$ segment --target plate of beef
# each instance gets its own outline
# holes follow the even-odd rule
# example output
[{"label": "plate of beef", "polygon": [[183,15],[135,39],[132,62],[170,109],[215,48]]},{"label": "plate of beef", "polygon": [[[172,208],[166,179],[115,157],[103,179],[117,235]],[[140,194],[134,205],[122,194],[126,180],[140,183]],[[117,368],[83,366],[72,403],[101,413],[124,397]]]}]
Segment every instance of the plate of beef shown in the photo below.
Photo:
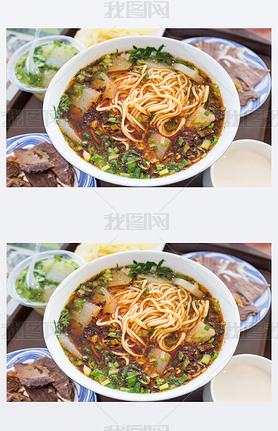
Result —
[{"label": "plate of beef", "polygon": [[6,145],[6,187],[96,187],[96,182],[94,178],[90,176],[69,164],[58,152],[50,140],[47,134],[40,133],[38,134],[28,134],[16,136],[8,139]]},{"label": "plate of beef", "polygon": [[269,70],[263,60],[254,52],[248,48],[240,44],[233,41],[219,38],[209,37],[195,37],[193,38],[185,39],[184,42],[188,43],[202,50],[215,59],[225,69],[232,79],[238,92],[241,107],[240,112],[241,117],[245,116],[253,112],[261,106],[266,100],[270,92],[271,86],[271,79]]},{"label": "plate of beef", "polygon": [[185,254],[184,256],[193,260],[201,264],[210,270],[220,278],[231,292],[235,300],[239,310],[240,318],[240,328],[241,332],[254,326],[264,318],[270,308],[271,300],[271,292],[268,284],[264,276],[253,266],[239,258],[225,254],[215,252],[199,251]]},{"label": "plate of beef", "polygon": [[81,386],[69,378],[56,364],[46,348],[31,348],[12,352],[7,355],[7,402],[96,402],[96,397],[95,393]]}]

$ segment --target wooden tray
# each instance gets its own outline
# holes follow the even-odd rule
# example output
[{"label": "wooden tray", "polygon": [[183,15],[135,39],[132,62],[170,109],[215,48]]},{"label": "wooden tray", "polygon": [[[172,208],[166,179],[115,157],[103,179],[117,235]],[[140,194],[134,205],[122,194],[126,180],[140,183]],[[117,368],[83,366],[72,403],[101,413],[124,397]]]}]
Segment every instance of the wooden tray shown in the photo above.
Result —
[{"label": "wooden tray", "polygon": [[[42,102],[30,93],[19,91],[7,106],[7,138],[22,134],[31,133],[46,133],[43,123],[42,112]],[[242,29],[180,29],[166,29],[163,36],[179,39],[183,39],[196,36],[210,36],[229,39],[239,43],[249,48],[259,55],[266,64],[269,69],[271,69],[271,42]],[[251,114],[241,118],[239,128],[237,133],[235,139],[243,139],[247,138],[262,141],[271,144],[271,116],[270,95],[263,105]],[[167,187],[202,187],[202,180],[203,174],[201,173],[192,178],[169,186]],[[100,180],[96,180],[99,187],[120,187]],[[78,29],[66,29],[62,33],[73,37]]]},{"label": "wooden tray", "polygon": [[[7,325],[7,339],[8,343],[7,350],[9,352],[25,348],[46,347],[43,336],[42,323],[42,316],[32,309],[24,306],[20,306],[10,318]],[[271,284],[271,257],[243,244],[221,243],[167,243],[164,250],[168,252],[180,254],[196,251],[214,251],[229,254],[245,260],[257,268],[264,276],[269,284]],[[267,357],[271,360],[271,308],[262,321],[252,328],[241,333],[239,342],[235,354],[249,353]],[[202,388],[201,388],[184,397],[179,397],[168,401],[202,401]],[[75,243],[64,244],[62,248],[73,252],[79,244]],[[98,394],[98,400],[103,402],[114,401],[119,401]]]}]

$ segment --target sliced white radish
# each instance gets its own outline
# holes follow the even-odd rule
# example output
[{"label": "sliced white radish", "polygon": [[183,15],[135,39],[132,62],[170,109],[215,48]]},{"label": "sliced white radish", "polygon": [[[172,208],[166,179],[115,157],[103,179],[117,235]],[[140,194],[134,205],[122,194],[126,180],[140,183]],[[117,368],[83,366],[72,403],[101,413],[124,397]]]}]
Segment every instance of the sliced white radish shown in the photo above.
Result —
[{"label": "sliced white radish", "polygon": [[80,310],[74,311],[76,312],[72,312],[72,317],[75,321],[79,323],[84,327],[88,325],[92,319],[92,318],[97,316],[101,310],[101,307],[100,307],[93,303],[88,301],[85,301],[82,305]]},{"label": "sliced white radish", "polygon": [[145,60],[147,61],[144,61],[146,65],[147,65],[149,69],[152,68],[164,69],[165,68],[169,69],[169,65],[168,65],[165,63],[158,63],[154,61],[150,60]]},{"label": "sliced white radish", "polygon": [[112,62],[112,64],[109,64],[109,72],[123,71],[128,70],[130,69],[132,65],[123,55],[119,55],[119,56],[115,58]]},{"label": "sliced white radish", "polygon": [[62,333],[58,335],[58,338],[63,348],[67,350],[70,353],[76,358],[78,359],[82,358],[82,354],[78,351],[74,344],[73,344],[69,338],[65,333]]},{"label": "sliced white radish", "polygon": [[166,352],[158,348],[152,348],[149,353],[149,357],[150,357],[152,361],[152,356],[155,361],[157,361],[157,365],[153,365],[153,371],[158,373],[159,374],[163,374],[171,358],[171,356]]},{"label": "sliced white radish", "polygon": [[186,337],[186,341],[192,343],[196,344],[200,343],[204,343],[212,338],[215,334],[215,330],[204,323],[200,321],[198,324],[193,327],[189,332]]},{"label": "sliced white radish", "polygon": [[152,144],[155,146],[157,146],[157,150],[153,152],[156,157],[160,160],[163,160],[164,157],[169,148],[171,141],[165,137],[157,133],[151,134],[150,139],[150,140],[155,142]]},{"label": "sliced white radish", "polygon": [[130,284],[132,278],[128,276],[128,275],[125,271],[121,270],[113,272],[113,276],[112,277],[110,281],[109,279],[107,286],[109,287],[124,286]]},{"label": "sliced white radish", "polygon": [[[79,109],[81,109],[84,113],[89,109],[92,104],[92,103],[97,102],[101,95],[101,92],[95,90],[95,89],[89,87],[85,87],[80,90],[80,93],[72,98],[72,104]],[[79,89],[82,86],[78,86]]]},{"label": "sliced white radish", "polygon": [[60,127],[60,128],[65,135],[69,138],[76,143],[81,144],[82,142],[82,141],[79,137],[66,119],[62,118],[60,119],[58,119],[57,122]]},{"label": "sliced white radish", "polygon": [[100,72],[93,82],[93,86],[96,90],[104,88],[103,95],[104,98],[112,99],[116,94],[116,85],[104,72]]},{"label": "sliced white radish", "polygon": [[199,84],[202,84],[204,80],[202,76],[194,69],[192,69],[189,67],[183,64],[177,63],[176,62],[173,66],[175,70],[177,70],[183,73],[190,78]]},{"label": "sliced white radish", "polygon": [[196,285],[191,283],[188,281],[181,278],[174,278],[173,281],[175,284],[184,288],[195,296],[200,299],[201,298],[205,295],[204,294]]},{"label": "sliced white radish", "polygon": [[201,128],[202,129],[208,127],[214,120],[215,122],[215,115],[210,112],[202,107],[199,107],[191,116],[187,118],[185,125],[185,126],[190,128],[193,129],[197,129]]},{"label": "sliced white radish", "polygon": [[103,307],[103,312],[106,313],[113,314],[116,310],[117,305],[117,301],[115,297],[111,294],[109,292],[106,288],[102,287],[97,290],[97,291],[93,298],[96,303],[101,303],[105,302],[105,304]]}]

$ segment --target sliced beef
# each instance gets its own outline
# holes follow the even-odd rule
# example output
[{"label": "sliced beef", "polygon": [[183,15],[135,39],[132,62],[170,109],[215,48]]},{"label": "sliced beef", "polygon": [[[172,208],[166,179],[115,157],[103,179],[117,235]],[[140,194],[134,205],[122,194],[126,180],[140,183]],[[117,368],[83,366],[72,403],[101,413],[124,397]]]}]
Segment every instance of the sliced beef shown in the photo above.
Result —
[{"label": "sliced beef", "polygon": [[52,171],[50,170],[46,170],[48,171],[37,173],[26,173],[26,177],[30,183],[32,187],[57,187],[58,185],[56,177]]},{"label": "sliced beef", "polygon": [[13,393],[11,393],[7,392],[7,402],[31,402],[31,399],[23,394],[19,392]]},{"label": "sliced beef", "polygon": [[245,321],[248,317],[250,315],[256,315],[259,311],[259,310],[255,305],[251,304],[249,305],[245,305],[243,308],[242,306],[238,306],[239,313],[240,315],[240,319],[241,321]]},{"label": "sliced beef", "polygon": [[25,388],[27,393],[33,402],[57,402],[58,400],[55,389],[50,385],[49,385],[39,388],[31,387],[27,387]]},{"label": "sliced beef", "polygon": [[245,62],[240,64],[233,64],[224,60],[218,61],[227,71],[231,77],[235,84],[237,88],[241,88],[242,92],[252,89],[255,85],[259,83],[263,77],[267,75],[269,71],[264,69],[262,69],[246,64]]},{"label": "sliced beef", "polygon": [[27,182],[20,178],[10,178],[12,179],[7,178],[6,188],[7,187],[31,187],[31,185]]},{"label": "sliced beef", "polygon": [[14,157],[10,156],[6,158],[6,174],[7,178],[11,178],[16,177],[20,174],[20,170],[19,166],[16,162],[16,160]]},{"label": "sliced beef", "polygon": [[43,357],[33,362],[34,366],[40,366],[45,367],[49,370],[49,374],[53,379],[52,385],[61,396],[61,397],[70,401],[73,401],[74,397],[74,389],[72,381],[67,377],[65,373],[61,370],[51,358]]},{"label": "sliced beef", "polygon": [[73,186],[74,180],[73,168],[59,153],[53,145],[47,142],[43,142],[35,146],[37,150],[47,153],[49,157],[49,159],[53,164],[52,170],[58,178],[62,183],[69,186]]},{"label": "sliced beef", "polygon": [[256,91],[251,89],[252,90],[248,90],[242,93],[239,92],[238,94],[239,94],[240,105],[243,106],[244,106],[250,101],[257,100],[259,96],[259,95]]},{"label": "sliced beef", "polygon": [[218,61],[231,77],[238,91],[241,106],[245,106],[249,100],[255,100],[259,97],[256,91],[252,90],[255,85],[257,84],[268,74],[269,70],[254,66],[246,62],[244,55],[244,48],[231,47],[221,44],[212,43],[200,40],[195,45]]},{"label": "sliced beef", "polygon": [[30,173],[38,172],[42,172],[53,167],[54,166],[46,152],[38,150],[36,145],[31,149],[24,149],[18,148],[14,149],[14,154],[17,162],[22,170],[27,173],[32,172]]},{"label": "sliced beef", "polygon": [[30,364],[20,363],[14,363],[14,369],[17,377],[20,381],[20,383],[26,387],[40,387],[51,383],[55,380],[50,376],[49,371],[46,367],[33,365],[35,363]]},{"label": "sliced beef", "polygon": [[7,392],[11,393],[13,392],[17,392],[20,388],[20,383],[18,379],[17,379],[15,375],[7,374]]}]

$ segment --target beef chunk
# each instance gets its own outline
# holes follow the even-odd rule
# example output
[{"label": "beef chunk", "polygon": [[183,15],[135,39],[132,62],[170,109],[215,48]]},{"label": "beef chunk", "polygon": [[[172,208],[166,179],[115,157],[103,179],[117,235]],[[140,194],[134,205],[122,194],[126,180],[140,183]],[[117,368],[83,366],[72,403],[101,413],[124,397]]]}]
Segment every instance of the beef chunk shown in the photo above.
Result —
[{"label": "beef chunk", "polygon": [[32,149],[25,149],[17,148],[14,150],[14,154],[19,165],[21,169],[25,172],[40,172],[44,171],[53,167],[53,163],[51,162],[47,153],[39,150],[38,151],[35,145]]},{"label": "beef chunk", "polygon": [[53,164],[52,170],[58,178],[62,183],[69,186],[73,186],[74,180],[73,168],[59,153],[53,145],[47,142],[44,142],[37,145],[36,148],[37,149],[48,154],[50,162],[54,163]]},{"label": "beef chunk", "polygon": [[14,363],[14,367],[16,374],[22,385],[26,387],[38,387],[46,385],[53,382],[55,380],[49,375],[49,370],[45,367],[40,366],[36,366],[32,363],[33,364],[18,363]]},{"label": "beef chunk", "polygon": [[17,392],[20,388],[20,383],[16,376],[10,375],[8,373],[7,378],[7,392],[11,393],[13,392]]},{"label": "beef chunk", "polygon": [[57,402],[58,400],[55,390],[51,385],[48,385],[40,388],[30,387],[26,387],[26,391],[29,396],[32,400],[34,402]]},{"label": "beef chunk", "polygon": [[19,392],[13,393],[11,393],[7,392],[7,402],[31,402],[31,399],[23,394]]},{"label": "beef chunk", "polygon": [[245,321],[248,317],[250,315],[256,315],[259,311],[259,310],[255,305],[251,304],[250,305],[246,305],[242,307],[243,306],[238,306],[239,313],[240,315],[240,319],[241,321]]},{"label": "beef chunk", "polygon": [[248,102],[248,101],[252,100],[252,101],[257,99],[259,98],[259,94],[255,91],[251,89],[252,90],[248,90],[242,93],[240,92],[238,93],[239,97],[240,103],[241,106],[245,106]]},{"label": "beef chunk", "polygon": [[58,185],[57,180],[54,174],[51,170],[46,170],[48,171],[37,173],[26,173],[26,176],[32,187],[57,187]]},{"label": "beef chunk", "polygon": [[73,401],[74,397],[74,389],[72,381],[67,377],[65,373],[61,370],[51,358],[43,357],[33,362],[33,365],[45,367],[49,370],[49,374],[53,379],[52,385],[61,396],[63,398],[68,400]]},{"label": "beef chunk", "polygon": [[19,166],[16,162],[15,158],[11,156],[8,156],[6,160],[6,174],[7,178],[11,178],[16,177],[20,174],[20,170]]},{"label": "beef chunk", "polygon": [[10,178],[12,179],[7,178],[7,181],[6,186],[9,187],[31,187],[29,183],[20,178]]}]

